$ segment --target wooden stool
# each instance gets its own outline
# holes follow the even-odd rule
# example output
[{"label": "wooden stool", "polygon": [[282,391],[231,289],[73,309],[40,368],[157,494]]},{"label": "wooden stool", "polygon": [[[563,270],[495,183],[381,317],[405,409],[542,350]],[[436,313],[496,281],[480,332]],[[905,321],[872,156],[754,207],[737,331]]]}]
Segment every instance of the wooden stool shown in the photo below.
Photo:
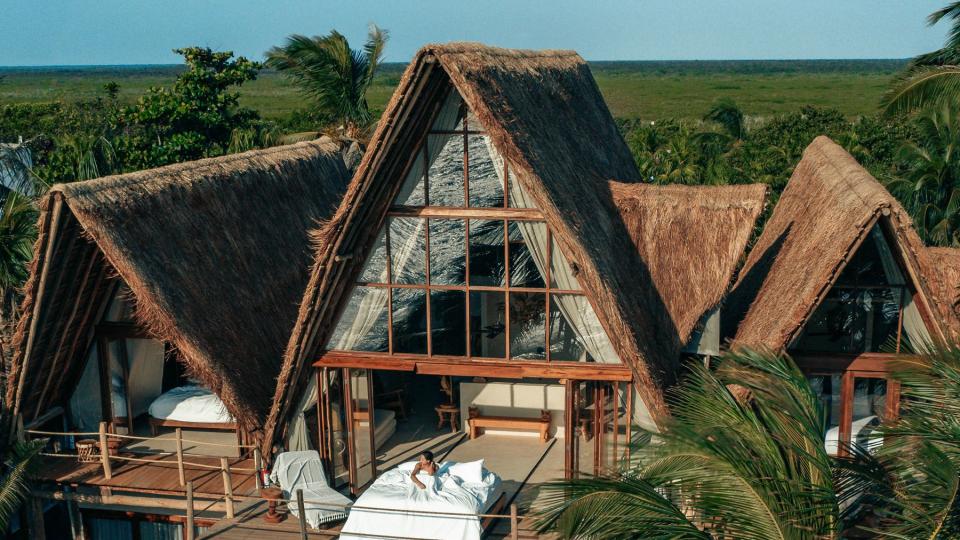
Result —
[{"label": "wooden stool", "polygon": [[76,446],[78,462],[83,463],[90,463],[97,462],[101,459],[98,453],[97,454],[98,441],[94,439],[81,439],[76,442]]},{"label": "wooden stool", "polygon": [[282,491],[280,488],[272,487],[265,487],[260,490],[260,496],[268,502],[268,512],[263,518],[267,523],[276,524],[286,520],[286,514],[281,514],[276,511],[277,502],[282,496]]},{"label": "wooden stool", "polygon": [[434,408],[438,415],[438,422],[437,429],[439,429],[443,426],[445,422],[449,422],[452,434],[457,431],[457,419],[459,415],[459,408],[453,405],[441,405]]}]

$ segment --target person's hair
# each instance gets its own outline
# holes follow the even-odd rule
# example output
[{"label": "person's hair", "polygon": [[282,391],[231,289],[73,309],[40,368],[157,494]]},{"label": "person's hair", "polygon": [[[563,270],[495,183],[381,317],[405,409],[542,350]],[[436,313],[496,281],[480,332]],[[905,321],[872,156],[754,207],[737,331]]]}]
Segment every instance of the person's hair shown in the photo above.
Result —
[{"label": "person's hair", "polygon": [[429,461],[433,461],[434,457],[434,455],[432,451],[426,450],[420,453],[420,455],[424,458]]}]

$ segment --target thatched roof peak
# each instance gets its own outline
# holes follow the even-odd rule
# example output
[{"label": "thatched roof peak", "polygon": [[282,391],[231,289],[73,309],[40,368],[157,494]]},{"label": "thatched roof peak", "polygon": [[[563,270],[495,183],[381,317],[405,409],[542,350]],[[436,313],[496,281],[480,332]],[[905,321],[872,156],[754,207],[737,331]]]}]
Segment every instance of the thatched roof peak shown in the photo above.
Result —
[{"label": "thatched roof peak", "polygon": [[920,290],[921,301],[926,303],[929,293],[919,270],[926,267],[927,255],[907,213],[895,198],[845,150],[825,136],[819,136],[808,146],[756,244],[750,253],[732,294],[725,320],[726,334],[734,336],[735,344],[767,347],[780,351],[788,346],[833,284],[847,262],[875,223],[882,222],[896,239],[895,246]]},{"label": "thatched roof peak", "polygon": [[939,314],[946,323],[951,337],[955,340],[960,338],[960,248],[944,247],[927,247],[927,251],[930,268],[925,274],[934,296],[933,300],[936,305]]},{"label": "thatched roof peak", "polygon": [[[136,305],[136,317],[152,334],[175,347],[191,373],[219,395],[241,426],[252,432],[263,426],[283,351],[296,317],[296,306],[306,285],[311,258],[309,232],[333,213],[346,186],[348,174],[336,143],[315,141],[180,164],[99,179],[55,186],[42,202],[39,237],[15,344],[14,374],[7,395],[29,417],[68,398],[86,359],[90,333],[119,279],[129,287]],[[58,392],[49,387],[52,373],[66,382]]]}]

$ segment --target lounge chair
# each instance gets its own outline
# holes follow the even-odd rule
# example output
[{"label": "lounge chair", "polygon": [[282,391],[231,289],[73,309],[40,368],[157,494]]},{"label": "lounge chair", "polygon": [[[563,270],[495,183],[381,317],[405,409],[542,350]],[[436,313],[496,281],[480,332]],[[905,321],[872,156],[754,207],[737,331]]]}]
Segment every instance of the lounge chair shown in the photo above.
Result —
[{"label": "lounge chair", "polygon": [[319,454],[315,451],[297,451],[281,453],[277,456],[270,476],[271,482],[279,483],[285,499],[292,500],[288,505],[288,510],[292,516],[299,518],[296,498],[298,489],[302,489],[306,515],[305,520],[311,528],[318,529],[321,524],[346,518],[347,512],[341,507],[353,503],[350,499],[329,486],[327,481]]}]

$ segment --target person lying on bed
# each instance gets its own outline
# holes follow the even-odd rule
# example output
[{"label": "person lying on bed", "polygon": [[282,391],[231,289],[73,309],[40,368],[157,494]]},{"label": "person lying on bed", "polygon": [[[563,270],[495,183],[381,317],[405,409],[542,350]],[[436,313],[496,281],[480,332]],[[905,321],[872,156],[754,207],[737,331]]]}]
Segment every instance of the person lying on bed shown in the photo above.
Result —
[{"label": "person lying on bed", "polygon": [[418,462],[414,467],[411,473],[411,480],[421,489],[426,489],[426,486],[417,477],[418,473],[423,472],[430,476],[434,476],[438,470],[438,466],[434,461],[434,456],[432,452],[428,450],[421,452]]}]

